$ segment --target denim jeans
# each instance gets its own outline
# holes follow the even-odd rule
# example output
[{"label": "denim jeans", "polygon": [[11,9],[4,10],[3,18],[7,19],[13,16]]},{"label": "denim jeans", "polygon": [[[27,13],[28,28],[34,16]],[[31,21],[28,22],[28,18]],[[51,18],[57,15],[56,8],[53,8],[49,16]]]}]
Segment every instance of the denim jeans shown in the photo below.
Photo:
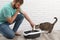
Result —
[{"label": "denim jeans", "polygon": [[14,29],[10,29],[9,25],[11,25],[7,22],[6,22],[2,24],[0,24],[0,31],[3,35],[4,36],[9,39],[13,39],[15,37],[15,33],[19,27],[22,22],[24,18],[23,14],[18,14],[15,20],[14,19],[15,24],[13,28]]}]

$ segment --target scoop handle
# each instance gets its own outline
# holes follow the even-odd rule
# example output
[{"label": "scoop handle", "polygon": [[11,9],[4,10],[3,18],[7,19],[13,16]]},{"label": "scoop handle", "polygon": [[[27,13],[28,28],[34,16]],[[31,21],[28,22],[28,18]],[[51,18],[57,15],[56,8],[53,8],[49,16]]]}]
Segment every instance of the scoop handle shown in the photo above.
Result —
[{"label": "scoop handle", "polygon": [[32,30],[35,30],[35,26],[33,26]]}]

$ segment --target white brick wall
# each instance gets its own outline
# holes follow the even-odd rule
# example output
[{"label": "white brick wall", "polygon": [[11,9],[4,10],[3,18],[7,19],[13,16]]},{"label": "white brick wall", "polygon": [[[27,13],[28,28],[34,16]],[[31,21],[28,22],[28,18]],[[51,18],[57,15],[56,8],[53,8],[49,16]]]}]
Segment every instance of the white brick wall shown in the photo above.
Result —
[{"label": "white brick wall", "polygon": [[[40,24],[39,23],[47,21],[53,23],[54,21],[53,17],[54,19],[55,15],[58,19],[58,22],[56,24],[54,28],[54,30],[60,30],[60,14],[59,16],[60,12],[60,0],[24,0],[24,4],[22,6],[22,10],[25,10],[28,14],[34,23],[35,21],[36,24]],[[18,29],[21,30],[26,30],[31,29],[31,28],[28,22],[24,19],[23,23],[22,23],[20,28]],[[0,6],[1,8],[4,4],[5,3],[12,1],[10,0],[1,0],[3,1],[0,0]]]},{"label": "white brick wall", "polygon": [[11,1],[13,0],[0,0],[0,8],[4,6],[4,4],[6,4],[10,2]]}]

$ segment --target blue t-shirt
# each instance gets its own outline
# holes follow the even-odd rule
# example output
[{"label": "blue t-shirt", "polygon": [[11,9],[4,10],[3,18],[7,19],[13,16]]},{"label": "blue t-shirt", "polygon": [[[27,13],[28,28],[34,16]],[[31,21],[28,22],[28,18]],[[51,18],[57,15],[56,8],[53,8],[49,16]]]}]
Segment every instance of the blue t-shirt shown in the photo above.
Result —
[{"label": "blue t-shirt", "polygon": [[15,14],[16,10],[17,9],[13,9],[11,3],[8,4],[1,8],[0,13],[0,24],[1,24],[7,21],[7,18],[11,17]]}]

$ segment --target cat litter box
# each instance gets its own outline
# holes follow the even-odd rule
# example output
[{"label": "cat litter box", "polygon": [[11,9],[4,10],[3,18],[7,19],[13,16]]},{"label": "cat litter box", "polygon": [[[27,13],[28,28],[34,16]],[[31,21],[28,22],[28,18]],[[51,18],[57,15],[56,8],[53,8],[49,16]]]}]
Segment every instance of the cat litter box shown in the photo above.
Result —
[{"label": "cat litter box", "polygon": [[28,31],[24,31],[24,38],[29,39],[33,39],[39,37],[40,37],[41,31],[39,30],[32,30],[34,31],[30,30]]}]

